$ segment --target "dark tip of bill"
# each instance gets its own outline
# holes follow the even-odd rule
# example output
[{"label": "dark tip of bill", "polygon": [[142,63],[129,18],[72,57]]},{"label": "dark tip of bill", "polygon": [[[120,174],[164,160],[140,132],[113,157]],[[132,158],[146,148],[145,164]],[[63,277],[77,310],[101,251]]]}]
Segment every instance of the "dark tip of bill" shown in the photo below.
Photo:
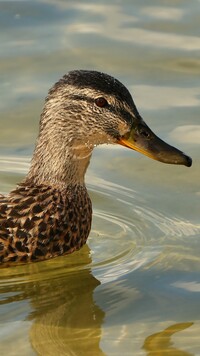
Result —
[{"label": "dark tip of bill", "polygon": [[190,167],[192,166],[192,160],[189,156],[185,156],[185,166]]}]

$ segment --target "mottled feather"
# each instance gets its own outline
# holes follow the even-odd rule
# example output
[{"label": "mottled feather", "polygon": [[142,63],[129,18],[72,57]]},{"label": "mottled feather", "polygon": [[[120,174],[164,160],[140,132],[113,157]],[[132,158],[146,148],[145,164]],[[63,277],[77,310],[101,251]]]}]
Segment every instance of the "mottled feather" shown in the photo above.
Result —
[{"label": "mottled feather", "polygon": [[34,186],[24,184],[20,184],[17,188],[10,193],[7,197],[0,196],[0,263],[17,262],[26,262],[46,259],[60,255],[70,253],[81,248],[81,246],[85,243],[89,233],[91,225],[92,208],[90,199],[84,186],[68,186],[67,189],[59,190],[46,185]]}]

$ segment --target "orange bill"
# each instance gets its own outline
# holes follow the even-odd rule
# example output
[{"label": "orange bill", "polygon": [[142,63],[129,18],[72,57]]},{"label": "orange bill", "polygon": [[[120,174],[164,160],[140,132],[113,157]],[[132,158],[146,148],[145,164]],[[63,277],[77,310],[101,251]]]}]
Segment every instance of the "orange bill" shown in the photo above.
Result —
[{"label": "orange bill", "polygon": [[155,135],[146,124],[143,122],[132,126],[130,132],[118,139],[118,143],[124,146],[139,152],[155,160],[162,161],[160,162],[171,164],[184,165],[188,167],[192,166],[192,159],[181,151],[170,145],[165,142]]}]

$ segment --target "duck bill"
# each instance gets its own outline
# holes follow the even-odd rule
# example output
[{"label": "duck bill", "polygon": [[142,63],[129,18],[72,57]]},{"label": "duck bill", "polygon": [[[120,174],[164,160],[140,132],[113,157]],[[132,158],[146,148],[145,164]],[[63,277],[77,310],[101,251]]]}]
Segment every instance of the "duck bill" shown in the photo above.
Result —
[{"label": "duck bill", "polygon": [[155,160],[165,163],[169,164],[184,165],[188,167],[192,166],[192,159],[179,150],[172,146],[168,144],[155,135],[146,124],[143,122],[136,126],[132,127],[129,133],[119,139],[118,143],[124,146],[139,152]]}]

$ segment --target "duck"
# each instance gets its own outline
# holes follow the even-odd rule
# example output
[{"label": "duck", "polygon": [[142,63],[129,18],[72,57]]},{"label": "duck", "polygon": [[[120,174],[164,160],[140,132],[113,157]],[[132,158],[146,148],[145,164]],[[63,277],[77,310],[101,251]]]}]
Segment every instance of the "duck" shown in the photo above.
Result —
[{"label": "duck", "polygon": [[86,242],[91,229],[92,215],[92,204],[85,183],[85,174],[89,164],[94,147],[103,144],[118,144],[139,152],[158,161],[170,164],[177,164],[191,167],[192,159],[181,151],[166,143],[154,134],[139,114],[130,92],[120,81],[107,74],[93,70],[74,70],[67,73],[51,87],[45,100],[44,107],[40,117],[39,132],[29,170],[25,178],[9,194],[0,196],[0,265],[7,265],[18,263],[26,263],[45,260],[58,256],[72,253],[82,247]]}]

